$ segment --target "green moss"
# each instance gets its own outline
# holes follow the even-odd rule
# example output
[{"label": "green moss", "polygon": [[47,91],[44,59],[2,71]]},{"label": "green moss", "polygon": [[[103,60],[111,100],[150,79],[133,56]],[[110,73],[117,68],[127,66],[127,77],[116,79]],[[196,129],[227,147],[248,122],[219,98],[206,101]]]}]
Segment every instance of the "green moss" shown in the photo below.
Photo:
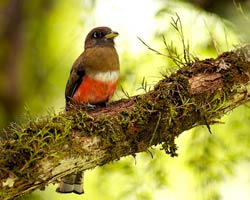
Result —
[{"label": "green moss", "polygon": [[[116,116],[110,115],[105,115],[97,116],[87,110],[76,108],[64,113],[57,115],[53,114],[37,119],[29,119],[22,127],[14,126],[7,133],[8,137],[1,140],[0,150],[2,155],[0,162],[0,176],[1,180],[5,180],[10,174],[14,177],[20,177],[32,183],[36,180],[39,180],[39,175],[33,170],[38,170],[39,166],[39,162],[51,157],[50,167],[57,167],[53,165],[61,165],[60,161],[65,158],[74,159],[73,168],[80,163],[77,169],[87,169],[81,164],[87,160],[96,163],[88,166],[101,165],[113,160],[116,160],[123,156],[147,150],[151,145],[161,144],[166,153],[172,156],[176,156],[177,147],[174,140],[185,130],[187,130],[197,125],[205,125],[209,126],[214,120],[224,114],[227,107],[232,105],[235,97],[244,98],[244,89],[240,90],[243,93],[239,97],[234,94],[239,94],[239,89],[244,81],[247,73],[249,74],[249,64],[234,60],[230,53],[222,55],[219,59],[225,59],[225,62],[231,63],[230,68],[221,68],[215,60],[200,61],[190,66],[186,66],[171,76],[162,80],[155,86],[153,90],[144,95],[138,96],[131,98],[133,105],[127,110],[122,108]],[[200,94],[190,94],[189,82],[189,78],[200,73],[216,73],[221,73],[223,81],[222,88]],[[22,180],[14,184],[23,184]],[[94,144],[87,144],[86,140]]]}]

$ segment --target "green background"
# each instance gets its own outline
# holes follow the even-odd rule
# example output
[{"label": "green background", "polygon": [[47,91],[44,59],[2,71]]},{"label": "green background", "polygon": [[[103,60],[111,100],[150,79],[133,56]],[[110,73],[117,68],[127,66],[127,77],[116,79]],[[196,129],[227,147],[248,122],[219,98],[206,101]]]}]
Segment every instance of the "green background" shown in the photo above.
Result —
[{"label": "green background", "polygon": [[[247,42],[249,34],[249,1],[241,1],[242,5],[228,1],[221,1],[217,5],[212,1],[201,1],[200,8],[196,1],[132,0],[125,1],[117,0],[96,1],[84,0],[38,0],[34,1],[0,0],[0,7],[0,111],[0,127],[4,128],[11,122],[21,123],[31,116],[38,117],[52,110],[57,113],[64,110],[64,90],[72,64],[83,49],[84,39],[89,30],[97,26],[109,26],[121,34],[116,39],[116,47],[120,57],[121,67],[121,76],[119,86],[113,100],[126,97],[122,89],[131,96],[143,93],[142,85],[143,79],[149,90],[161,79],[162,75],[174,72],[177,68],[171,60],[166,57],[158,55],[151,51],[138,40],[137,35],[151,47],[163,53],[167,54],[162,38],[163,34],[168,44],[172,44],[182,56],[182,46],[181,39],[171,24],[178,14],[182,23],[185,42],[189,44],[190,53],[199,59],[214,58],[224,51],[229,50],[242,43]],[[175,200],[190,199],[194,200],[235,199],[250,199],[249,151],[250,147],[250,111],[249,104],[239,107],[220,119],[222,123],[212,126],[212,136],[205,127],[200,127],[184,132],[177,140],[179,157],[171,158],[162,151],[159,146],[151,148],[147,152],[123,158],[119,161],[87,171],[85,179],[85,194],[81,196],[72,194],[61,195],[55,192],[56,185],[51,184],[43,191],[37,191],[20,198],[30,200],[52,200],[70,199],[74,200],[83,199],[87,200],[126,199],[171,199]]]}]

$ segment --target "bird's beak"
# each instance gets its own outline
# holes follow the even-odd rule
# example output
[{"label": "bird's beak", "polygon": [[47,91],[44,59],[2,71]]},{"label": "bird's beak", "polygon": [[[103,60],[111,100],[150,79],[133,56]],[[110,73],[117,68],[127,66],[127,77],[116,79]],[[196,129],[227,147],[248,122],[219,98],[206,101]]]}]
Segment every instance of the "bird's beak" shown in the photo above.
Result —
[{"label": "bird's beak", "polygon": [[107,39],[111,39],[116,37],[120,34],[118,32],[112,31],[111,32],[105,35],[106,40]]}]

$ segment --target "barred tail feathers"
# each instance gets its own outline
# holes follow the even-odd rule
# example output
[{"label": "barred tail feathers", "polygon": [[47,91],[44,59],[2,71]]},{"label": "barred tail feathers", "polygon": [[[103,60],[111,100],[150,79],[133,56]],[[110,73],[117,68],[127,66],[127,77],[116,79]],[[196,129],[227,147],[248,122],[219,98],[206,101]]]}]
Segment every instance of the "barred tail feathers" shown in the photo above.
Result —
[{"label": "barred tail feathers", "polygon": [[59,184],[59,187],[55,190],[59,193],[70,193],[83,194],[84,192],[83,186],[84,174],[81,170],[80,172],[73,173],[66,176],[62,178]]}]

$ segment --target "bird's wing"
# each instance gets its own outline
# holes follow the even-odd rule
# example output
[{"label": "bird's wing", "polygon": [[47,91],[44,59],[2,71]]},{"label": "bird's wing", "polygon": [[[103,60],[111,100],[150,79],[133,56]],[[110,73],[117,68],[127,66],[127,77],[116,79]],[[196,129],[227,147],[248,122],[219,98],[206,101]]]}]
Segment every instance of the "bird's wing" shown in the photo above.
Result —
[{"label": "bird's wing", "polygon": [[66,105],[66,110],[69,105],[70,105],[70,101],[71,99],[74,95],[77,89],[80,85],[84,78],[85,74],[85,69],[81,61],[81,56],[79,56],[77,60],[75,62],[72,67],[68,81],[66,87],[65,93]]}]

